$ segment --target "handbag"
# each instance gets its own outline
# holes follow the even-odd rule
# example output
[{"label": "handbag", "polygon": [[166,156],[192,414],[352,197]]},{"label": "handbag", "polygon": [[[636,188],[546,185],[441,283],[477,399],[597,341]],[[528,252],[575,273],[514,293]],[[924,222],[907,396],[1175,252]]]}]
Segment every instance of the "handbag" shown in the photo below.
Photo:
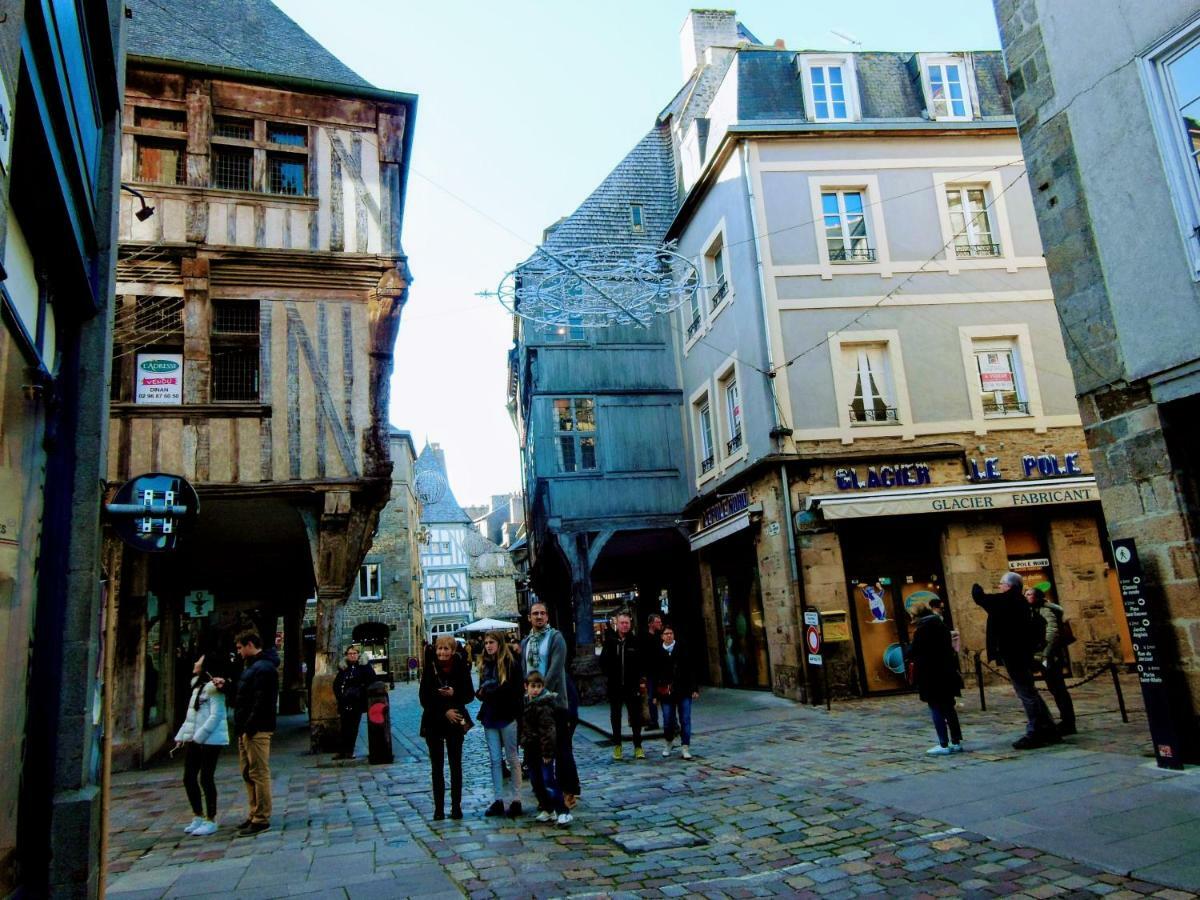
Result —
[{"label": "handbag", "polygon": [[1063,646],[1068,646],[1076,642],[1077,638],[1073,631],[1070,621],[1064,618],[1059,624],[1059,635],[1060,641]]},{"label": "handbag", "polygon": [[673,687],[671,683],[655,683],[655,695],[659,698],[666,698],[670,696]]}]

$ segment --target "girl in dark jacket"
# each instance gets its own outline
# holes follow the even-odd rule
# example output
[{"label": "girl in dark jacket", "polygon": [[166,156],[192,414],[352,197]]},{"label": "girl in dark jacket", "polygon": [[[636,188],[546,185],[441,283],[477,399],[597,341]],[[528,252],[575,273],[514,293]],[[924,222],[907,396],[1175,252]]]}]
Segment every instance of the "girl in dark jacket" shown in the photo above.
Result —
[{"label": "girl in dark jacket", "polygon": [[443,766],[446,756],[449,761],[451,780],[451,819],[461,819],[462,773],[462,747],[465,734],[472,724],[465,706],[473,700],[474,688],[467,662],[457,652],[455,639],[448,635],[440,635],[435,643],[433,660],[425,667],[419,690],[420,700],[423,710],[420,733],[427,743],[431,765],[435,820],[443,820],[445,785]]},{"label": "girl in dark jacket", "polygon": [[484,812],[487,817],[505,815],[503,782],[504,778],[503,762],[507,757],[512,783],[512,799],[507,810],[507,815],[515,818],[523,813],[520,800],[521,784],[521,772],[518,755],[518,721],[521,715],[524,695],[520,662],[514,658],[505,637],[500,632],[489,632],[484,638],[479,664],[479,686],[476,695],[481,702],[478,717],[485,730],[495,802]]},{"label": "girl in dark jacket", "polygon": [[366,711],[368,687],[378,679],[372,667],[359,662],[360,652],[356,645],[352,645],[345,651],[345,664],[336,676],[333,689],[337,701],[340,720],[340,748],[334,759],[352,759],[361,723],[361,716]]},{"label": "girl in dark jacket", "polygon": [[915,631],[909,651],[909,660],[915,664],[915,682],[921,700],[928,703],[939,743],[926,752],[931,755],[947,755],[954,752],[962,752],[962,733],[955,706],[955,700],[961,693],[962,683],[957,657],[953,649],[950,631],[940,617],[923,604],[917,604],[910,612],[915,622]]},{"label": "girl in dark jacket", "polygon": [[677,731],[681,739],[681,749],[683,758],[690,761],[693,757],[690,751],[691,735],[691,702],[699,697],[693,661],[687,648],[676,641],[673,625],[666,625],[661,633],[661,640],[653,658],[652,672],[657,698],[662,709],[665,745],[662,753],[663,757],[670,757]]}]

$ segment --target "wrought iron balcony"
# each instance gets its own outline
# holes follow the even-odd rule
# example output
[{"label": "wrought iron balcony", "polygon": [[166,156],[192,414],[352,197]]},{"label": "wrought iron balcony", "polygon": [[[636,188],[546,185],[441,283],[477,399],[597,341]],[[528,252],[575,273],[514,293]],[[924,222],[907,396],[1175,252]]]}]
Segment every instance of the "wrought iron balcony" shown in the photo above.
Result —
[{"label": "wrought iron balcony", "polygon": [[958,258],[988,257],[995,257],[1000,256],[1000,245],[995,243],[985,243],[981,244],[972,244],[956,245],[955,250]]},{"label": "wrought iron balcony", "polygon": [[1030,415],[1029,403],[1026,401],[1016,401],[998,402],[993,399],[985,399],[983,403],[983,410],[986,415]]},{"label": "wrought iron balcony", "polygon": [[858,408],[850,406],[850,421],[860,423],[899,423],[897,408],[888,407],[881,410],[874,408]]},{"label": "wrought iron balcony", "polygon": [[875,248],[860,247],[860,248],[829,249],[829,257],[831,262],[872,262],[876,261],[876,252]]},{"label": "wrought iron balcony", "polygon": [[702,321],[700,316],[696,315],[691,321],[687,329],[686,335],[689,339],[695,335],[699,329]]},{"label": "wrought iron balcony", "polygon": [[710,302],[712,307],[716,308],[728,294],[728,282],[723,276],[718,282],[716,287],[712,294]]},{"label": "wrought iron balcony", "polygon": [[701,462],[701,473],[703,474],[712,470],[715,463],[715,459],[713,455],[710,455]]},{"label": "wrought iron balcony", "polygon": [[739,428],[726,444],[728,454],[732,454],[741,448],[743,443],[742,434],[741,430]]}]

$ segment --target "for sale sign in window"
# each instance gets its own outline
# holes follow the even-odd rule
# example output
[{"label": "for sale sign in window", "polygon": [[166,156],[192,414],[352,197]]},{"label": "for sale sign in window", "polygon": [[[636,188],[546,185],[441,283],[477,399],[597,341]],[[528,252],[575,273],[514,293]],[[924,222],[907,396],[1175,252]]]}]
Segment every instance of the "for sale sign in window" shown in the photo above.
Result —
[{"label": "for sale sign in window", "polygon": [[135,404],[182,404],[183,364],[183,354],[168,354],[146,353],[137,355],[135,395]]}]

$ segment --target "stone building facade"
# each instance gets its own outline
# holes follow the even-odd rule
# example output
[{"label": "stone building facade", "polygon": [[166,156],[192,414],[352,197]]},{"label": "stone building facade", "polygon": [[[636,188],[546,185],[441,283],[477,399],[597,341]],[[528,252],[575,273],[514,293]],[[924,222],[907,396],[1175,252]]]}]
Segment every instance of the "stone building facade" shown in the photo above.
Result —
[{"label": "stone building facade", "polygon": [[1196,118],[1188,105],[1200,90],[1195,73],[1200,54],[1200,5],[1192,0],[1166,0],[1151,4],[1122,0],[1101,4],[1039,0],[994,0],[1011,90],[1052,286],[1079,395],[1079,406],[1112,537],[1136,539],[1152,603],[1160,605],[1171,655],[1168,678],[1191,757],[1200,757],[1200,486],[1197,418],[1200,414],[1200,358],[1195,337],[1200,330],[1200,182],[1195,157]]},{"label": "stone building facade", "polygon": [[470,559],[470,593],[472,600],[473,617],[477,619],[488,618],[517,621],[519,615],[516,584],[517,570],[507,549],[483,537],[477,539],[469,537],[465,546]]},{"label": "stone building facade", "polygon": [[[412,488],[416,454],[411,433],[393,428],[388,432],[393,465],[391,497],[380,515],[379,523],[370,549],[364,559],[355,591],[338,613],[339,647],[355,643],[362,645],[364,662],[387,656],[387,666],[395,680],[403,674],[409,657],[421,658],[425,632],[420,557],[420,505]],[[376,668],[382,672],[383,662],[375,662]]]}]

